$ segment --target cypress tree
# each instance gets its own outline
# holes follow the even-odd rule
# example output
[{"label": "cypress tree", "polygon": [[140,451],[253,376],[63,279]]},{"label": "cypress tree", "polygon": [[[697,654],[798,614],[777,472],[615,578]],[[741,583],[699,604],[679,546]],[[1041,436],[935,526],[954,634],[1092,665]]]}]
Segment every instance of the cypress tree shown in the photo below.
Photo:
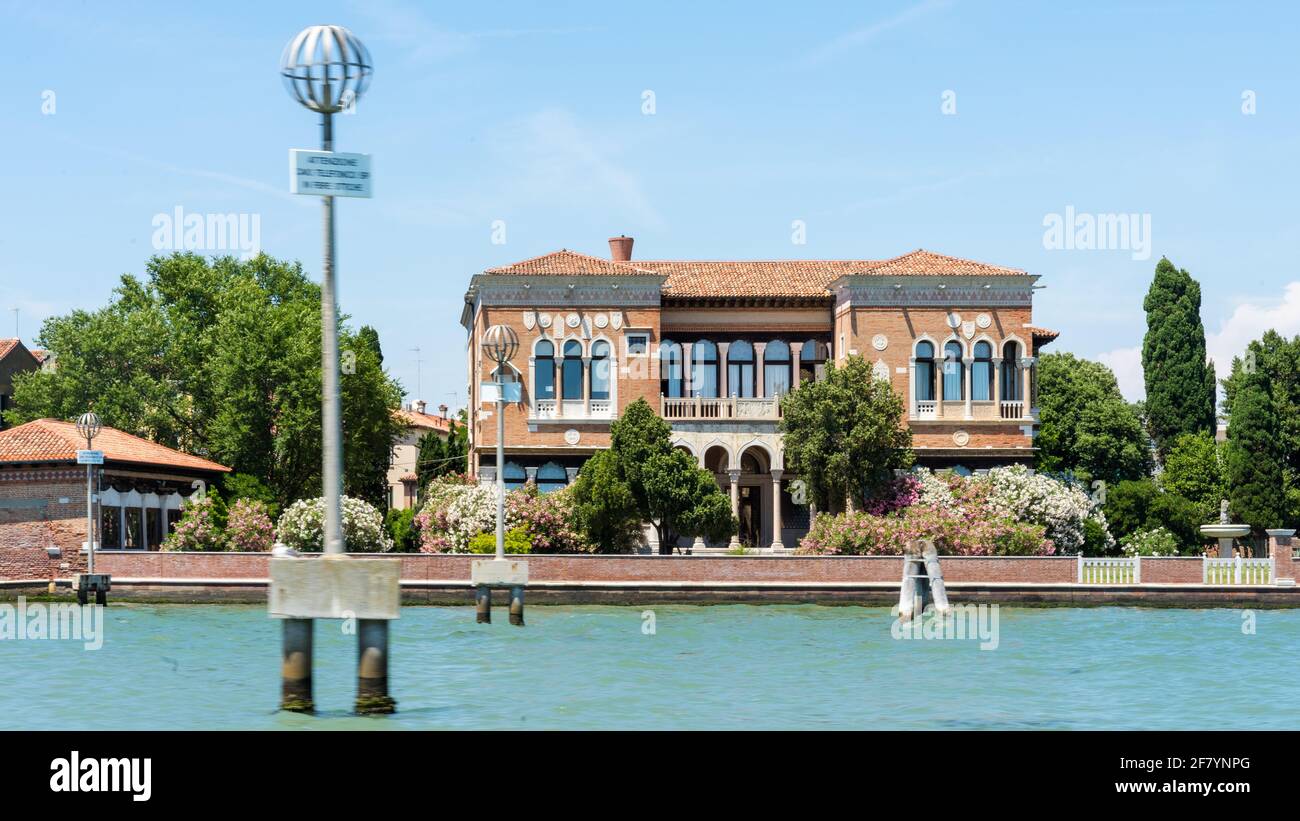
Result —
[{"label": "cypress tree", "polygon": [[1230,506],[1235,518],[1259,530],[1281,527],[1285,509],[1285,496],[1279,422],[1263,379],[1255,373],[1238,385],[1230,411],[1230,423],[1225,451],[1225,471],[1228,482]]},{"label": "cypress tree", "polygon": [[1165,257],[1156,266],[1154,278],[1144,301],[1148,328],[1143,344],[1142,359],[1145,380],[1147,417],[1151,435],[1161,455],[1166,454],[1177,436],[1188,433],[1214,433],[1216,425],[1216,388],[1213,365],[1207,362],[1204,326],[1200,317],[1201,287],[1185,270],[1178,269]]}]

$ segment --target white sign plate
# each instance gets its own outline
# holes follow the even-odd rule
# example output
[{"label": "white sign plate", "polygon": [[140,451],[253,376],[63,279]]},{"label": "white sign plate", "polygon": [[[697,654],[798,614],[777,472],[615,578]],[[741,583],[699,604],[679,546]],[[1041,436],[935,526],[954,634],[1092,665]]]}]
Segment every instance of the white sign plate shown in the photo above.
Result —
[{"label": "white sign plate", "polygon": [[297,194],[321,196],[372,197],[371,156],[366,154],[343,153],[301,149],[290,149],[290,188],[292,193]]},{"label": "white sign plate", "polygon": [[104,453],[100,450],[91,450],[79,449],[77,452],[77,464],[88,465],[102,465],[104,462]]}]

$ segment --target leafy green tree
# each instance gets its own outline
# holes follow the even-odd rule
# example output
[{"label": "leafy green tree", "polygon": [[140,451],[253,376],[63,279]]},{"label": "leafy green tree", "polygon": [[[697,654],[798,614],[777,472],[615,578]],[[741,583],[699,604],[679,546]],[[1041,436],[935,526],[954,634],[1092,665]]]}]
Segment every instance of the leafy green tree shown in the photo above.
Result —
[{"label": "leafy green tree", "polygon": [[1220,448],[1212,435],[1203,433],[1182,434],[1175,439],[1165,459],[1162,473],[1159,478],[1161,487],[1170,492],[1182,496],[1195,504],[1203,521],[1208,522],[1216,519],[1221,499],[1225,498],[1226,488],[1223,477]]},{"label": "leafy green tree", "polygon": [[1258,340],[1252,341],[1242,357],[1234,358],[1230,375],[1223,380],[1225,399],[1224,409],[1230,412],[1242,384],[1249,379],[1262,378],[1270,397],[1278,424],[1280,454],[1283,461],[1283,491],[1286,496],[1284,521],[1290,524],[1300,521],[1300,336],[1287,340],[1275,331],[1269,330]]},{"label": "leafy green tree", "polygon": [[425,489],[430,481],[446,474],[465,472],[467,464],[468,441],[464,410],[461,410],[459,425],[456,420],[450,421],[449,430],[446,436],[441,435],[436,431],[430,431],[421,436],[417,444],[418,449],[416,470],[419,492],[422,498]]},{"label": "leafy green tree", "polygon": [[618,456],[611,450],[601,450],[588,459],[583,466],[572,488],[576,524],[589,540],[598,547],[600,552],[613,553],[625,552],[639,540],[641,518],[635,497],[627,483],[620,474]]},{"label": "leafy green tree", "polygon": [[828,362],[824,378],[803,384],[783,399],[781,429],[784,435],[786,469],[800,476],[807,484],[809,499],[818,510],[833,510],[851,498],[859,505],[883,487],[893,476],[894,470],[910,468],[914,460],[911,431],[903,426],[904,401],[885,380],[876,379],[870,366],[859,356],[850,356],[841,367]]},{"label": "leafy green tree", "polygon": [[1138,410],[1124,401],[1113,372],[1103,364],[1078,358],[1069,352],[1042,354],[1038,366],[1038,401],[1040,413],[1040,428],[1034,444],[1039,448],[1037,465],[1040,470],[1057,473],[1071,472],[1089,479],[1099,479],[1111,484],[1148,475],[1151,469],[1151,453]]},{"label": "leafy green tree", "polygon": [[[44,417],[75,419],[91,402],[106,424],[180,450],[212,458],[270,487],[280,507],[321,492],[321,404],[319,287],[306,277],[299,264],[279,261],[263,254],[245,262],[229,257],[209,260],[193,253],[152,257],[143,279],[124,274],[108,305],[95,311],[77,311],[47,320],[37,341],[58,356],[59,368],[23,375],[15,380],[15,408],[6,415],[13,423]],[[343,327],[339,346],[357,355],[342,377],[345,478],[346,493],[380,503],[385,499],[388,455],[399,430],[389,411],[400,404],[400,387],[381,369],[378,353]]]},{"label": "leafy green tree", "polygon": [[661,553],[670,553],[679,536],[701,536],[715,541],[733,533],[736,525],[727,496],[719,489],[711,473],[699,467],[688,455],[672,448],[670,427],[642,398],[628,405],[611,427],[611,447],[588,460],[581,471],[573,492],[580,521],[590,541],[603,546],[631,544],[625,537],[642,522],[648,522],[656,529]]},{"label": "leafy green tree", "polygon": [[1143,344],[1142,357],[1146,391],[1146,409],[1150,431],[1162,456],[1166,453],[1178,435],[1186,433],[1214,433],[1216,422],[1215,406],[1216,392],[1213,364],[1207,362],[1204,326],[1200,317],[1201,297],[1200,285],[1187,271],[1178,269],[1165,257],[1156,266],[1152,283],[1144,301],[1148,328]]},{"label": "leafy green tree", "polygon": [[1279,436],[1279,423],[1262,375],[1256,374],[1239,382],[1234,395],[1224,456],[1224,464],[1229,490],[1230,507],[1237,518],[1258,530],[1281,527],[1287,512],[1282,452]]},{"label": "leafy green tree", "polygon": [[1204,523],[1197,505],[1180,495],[1162,490],[1151,478],[1125,480],[1107,488],[1104,510],[1106,520],[1117,543],[1123,544],[1130,535],[1161,526],[1173,534],[1184,552],[1196,552],[1200,546],[1199,526]]}]

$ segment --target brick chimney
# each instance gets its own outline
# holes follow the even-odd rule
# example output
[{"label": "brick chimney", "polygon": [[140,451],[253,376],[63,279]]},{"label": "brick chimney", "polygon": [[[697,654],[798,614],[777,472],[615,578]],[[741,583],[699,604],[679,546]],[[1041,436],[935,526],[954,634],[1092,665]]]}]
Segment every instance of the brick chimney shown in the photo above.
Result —
[{"label": "brick chimney", "polygon": [[611,259],[615,261],[629,261],[631,257],[634,239],[621,234],[619,237],[613,237],[608,240],[611,253]]},{"label": "brick chimney", "polygon": [[448,406],[445,404],[440,404],[438,407],[440,415],[443,419],[447,419]]},{"label": "brick chimney", "polygon": [[414,404],[416,412],[421,414],[425,414],[426,404],[425,400],[417,400]]}]

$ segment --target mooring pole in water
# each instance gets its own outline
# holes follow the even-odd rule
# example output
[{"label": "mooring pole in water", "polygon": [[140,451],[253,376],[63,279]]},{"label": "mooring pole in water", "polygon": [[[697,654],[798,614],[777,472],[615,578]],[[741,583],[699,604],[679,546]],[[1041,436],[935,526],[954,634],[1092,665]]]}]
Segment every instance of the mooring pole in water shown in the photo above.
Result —
[{"label": "mooring pole in water", "polygon": [[486,585],[478,585],[475,590],[476,614],[476,623],[491,623],[491,589]]},{"label": "mooring pole in water", "polygon": [[510,590],[509,621],[512,625],[519,626],[524,626],[524,615],[523,586],[512,586]]},{"label": "mooring pole in water", "polygon": [[359,715],[389,714],[395,712],[395,702],[388,694],[388,620],[362,619],[358,623],[358,685],[355,709]]},{"label": "mooring pole in water", "polygon": [[285,618],[282,627],[282,710],[309,713],[314,711],[312,676],[313,660],[313,619]]}]

